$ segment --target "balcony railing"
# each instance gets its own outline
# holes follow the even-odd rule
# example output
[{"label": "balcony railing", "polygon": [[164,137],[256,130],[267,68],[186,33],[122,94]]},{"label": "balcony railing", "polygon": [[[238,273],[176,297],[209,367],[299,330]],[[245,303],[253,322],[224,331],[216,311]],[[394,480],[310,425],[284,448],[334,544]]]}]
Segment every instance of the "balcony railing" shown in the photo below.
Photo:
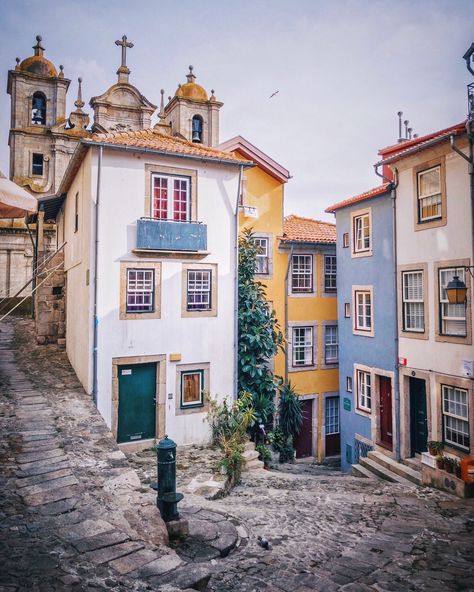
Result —
[{"label": "balcony railing", "polygon": [[155,251],[177,251],[198,252],[207,250],[207,225],[200,222],[186,221],[165,220],[149,218],[140,218],[137,222],[137,249]]}]

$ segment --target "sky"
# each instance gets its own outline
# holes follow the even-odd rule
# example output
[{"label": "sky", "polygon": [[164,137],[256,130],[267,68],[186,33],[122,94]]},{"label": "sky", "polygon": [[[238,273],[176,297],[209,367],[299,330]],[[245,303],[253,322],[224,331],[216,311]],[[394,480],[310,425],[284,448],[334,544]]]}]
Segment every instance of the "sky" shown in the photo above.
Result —
[{"label": "sky", "polygon": [[472,81],[462,56],[474,40],[474,1],[470,0],[199,0],[0,0],[2,49],[0,56],[0,152],[0,170],[8,173],[8,135],[11,99],[6,93],[8,70],[15,67],[15,57],[25,58],[33,54],[36,34],[42,35],[47,57],[57,66],[63,64],[66,78],[70,79],[67,114],[73,109],[78,76],[83,77],[83,96],[87,104],[90,97],[101,94],[116,81],[116,71],[120,63],[120,48],[113,43],[125,34],[135,47],[127,52],[130,80],[152,103],[159,104],[160,89],[165,88],[165,97],[173,95],[179,83],[184,83],[189,64],[193,65],[197,81],[224,103],[220,113],[220,141],[240,134],[289,170],[292,176],[285,189],[285,212],[331,221],[332,216],[323,212],[327,206],[380,184],[373,170],[378,150],[398,140],[398,111],[402,111],[415,132],[421,135],[461,122],[467,113],[466,84]]}]

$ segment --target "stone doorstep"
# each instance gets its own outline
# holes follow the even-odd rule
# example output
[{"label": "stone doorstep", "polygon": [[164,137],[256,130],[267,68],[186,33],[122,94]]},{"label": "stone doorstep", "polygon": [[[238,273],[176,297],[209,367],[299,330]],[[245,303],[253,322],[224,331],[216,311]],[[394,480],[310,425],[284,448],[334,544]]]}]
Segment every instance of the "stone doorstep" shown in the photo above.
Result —
[{"label": "stone doorstep", "polygon": [[79,482],[74,475],[69,475],[67,476],[61,477],[49,480],[39,484],[29,486],[25,486],[21,491],[21,496],[29,496],[57,489],[64,487],[73,485],[77,485]]},{"label": "stone doorstep", "polygon": [[64,450],[61,448],[56,448],[51,450],[40,450],[33,453],[29,453],[19,454],[16,459],[19,464],[24,464],[33,463],[37,461],[43,461],[63,456],[65,456]]},{"label": "stone doorstep", "polygon": [[72,473],[71,469],[63,469],[39,475],[28,477],[18,478],[15,482],[16,487],[20,489],[23,487],[27,487],[33,485],[46,482],[50,480],[54,480],[62,477],[66,477],[73,474]]},{"label": "stone doorstep", "polygon": [[128,541],[130,542],[121,543],[93,551],[87,552],[83,556],[86,560],[98,565],[104,564],[142,549],[144,548],[144,544],[134,541]]},{"label": "stone doorstep", "polygon": [[74,496],[78,493],[77,486],[67,486],[30,495],[24,495],[22,496],[25,502],[30,506],[38,506],[70,498]]}]

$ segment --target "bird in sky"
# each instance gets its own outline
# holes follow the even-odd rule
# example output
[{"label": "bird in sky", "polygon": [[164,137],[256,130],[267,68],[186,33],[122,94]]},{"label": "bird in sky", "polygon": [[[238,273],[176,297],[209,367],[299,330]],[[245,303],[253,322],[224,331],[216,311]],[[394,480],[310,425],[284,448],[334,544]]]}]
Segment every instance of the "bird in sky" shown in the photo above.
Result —
[{"label": "bird in sky", "polygon": [[278,94],[279,92],[279,90],[277,90],[271,94],[269,98],[271,98]]}]

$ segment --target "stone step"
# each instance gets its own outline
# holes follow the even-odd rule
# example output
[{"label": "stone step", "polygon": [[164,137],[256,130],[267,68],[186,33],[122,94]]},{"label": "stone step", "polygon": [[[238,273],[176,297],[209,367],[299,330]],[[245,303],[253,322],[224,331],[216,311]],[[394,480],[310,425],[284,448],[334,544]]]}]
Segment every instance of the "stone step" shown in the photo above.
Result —
[{"label": "stone step", "polygon": [[379,479],[375,474],[365,467],[359,464],[353,464],[352,467],[351,471],[352,475],[357,477],[366,478],[373,480],[379,480]]},{"label": "stone step", "polygon": [[243,471],[244,472],[246,472],[258,469],[263,469],[264,467],[264,462],[259,460],[253,460],[244,464]]},{"label": "stone step", "polygon": [[393,473],[417,485],[422,485],[421,472],[406,465],[398,462],[384,454],[377,451],[370,451],[368,455],[369,458],[375,461]]},{"label": "stone step", "polygon": [[254,451],[255,449],[255,443],[251,441],[247,441],[245,444],[245,451]]},{"label": "stone step", "polygon": [[404,485],[413,486],[415,485],[411,482],[388,469],[384,466],[373,459],[368,457],[362,457],[359,459],[359,463],[380,478],[390,482],[403,484]]},{"label": "stone step", "polygon": [[259,455],[259,453],[255,450],[248,450],[243,453],[243,457],[246,463],[250,462],[256,459],[258,459]]},{"label": "stone step", "polygon": [[414,457],[408,458],[406,458],[401,460],[402,464],[403,464],[419,472],[421,472],[421,458],[417,456]]}]

